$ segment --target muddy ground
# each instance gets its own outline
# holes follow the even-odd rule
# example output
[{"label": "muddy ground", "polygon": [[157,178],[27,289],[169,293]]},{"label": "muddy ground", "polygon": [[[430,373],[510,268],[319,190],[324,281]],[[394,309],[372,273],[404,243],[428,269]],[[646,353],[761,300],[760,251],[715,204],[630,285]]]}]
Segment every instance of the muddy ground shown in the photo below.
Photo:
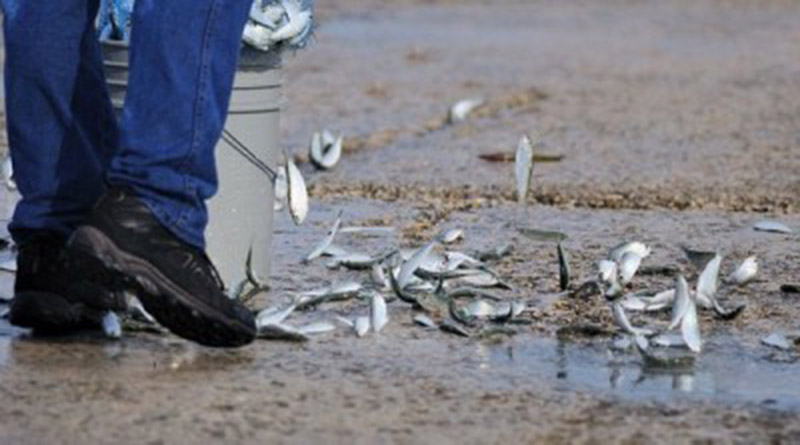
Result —
[{"label": "muddy ground", "polygon": [[[348,154],[334,171],[321,173],[304,164],[314,203],[307,224],[296,228],[284,212],[276,217],[273,292],[256,300],[258,307],[284,300],[297,291],[368,274],[326,268],[324,260],[305,265],[299,263],[342,209],[347,225],[393,225],[397,233],[374,238],[343,236],[337,243],[376,254],[397,245],[416,246],[443,228],[463,227],[467,237],[456,247],[467,252],[513,243],[513,254],[492,264],[515,288],[500,295],[526,301],[530,307],[513,338],[466,339],[413,326],[411,307],[398,301],[389,304],[391,322],[381,334],[359,339],[343,328],[302,345],[263,341],[238,351],[207,350],[170,336],[134,332],[115,342],[88,335],[60,339],[32,337],[5,324],[0,329],[0,443],[244,443],[641,442],[800,443],[800,348],[781,353],[758,342],[771,331],[800,331],[800,295],[780,292],[779,284],[800,281],[800,175],[800,3],[791,1],[722,1],[484,2],[347,0],[321,4],[316,44],[286,60],[286,105],[283,140],[302,159],[310,131],[325,127],[346,133]],[[670,286],[675,272],[695,276],[678,245],[722,251],[725,275],[749,254],[759,256],[759,279],[743,288],[720,287],[723,305],[747,304],[740,318],[726,322],[701,312],[704,349],[690,368],[666,369],[650,366],[636,353],[609,353],[609,337],[562,338],[557,329],[584,322],[613,331],[608,305],[598,297],[584,301],[559,296],[555,246],[519,235],[519,226],[565,231],[576,284],[592,277],[596,261],[621,240],[640,239],[654,248],[633,287],[658,290]],[[478,154],[512,150],[525,132],[541,134],[540,152],[565,155],[563,162],[535,166],[532,195],[523,207],[513,202],[513,165],[487,163]],[[449,104],[466,97],[484,97],[489,103],[466,122],[452,127],[443,120]],[[292,319],[313,320],[366,312],[365,302],[329,304]],[[754,232],[753,222],[775,218],[796,229],[789,235]],[[636,325],[664,326],[669,315],[631,315]]]}]

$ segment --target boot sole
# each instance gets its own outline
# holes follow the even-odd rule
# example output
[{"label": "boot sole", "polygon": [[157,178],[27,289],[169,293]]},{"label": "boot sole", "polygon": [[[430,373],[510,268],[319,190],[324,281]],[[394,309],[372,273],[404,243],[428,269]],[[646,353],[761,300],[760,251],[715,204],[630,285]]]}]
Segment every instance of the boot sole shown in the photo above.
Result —
[{"label": "boot sole", "polygon": [[206,346],[217,347],[240,347],[252,342],[257,335],[254,320],[246,321],[226,316],[203,301],[194,297],[167,277],[156,267],[147,260],[121,249],[100,230],[90,226],[84,226],[77,229],[67,245],[87,263],[96,262],[92,267],[100,265],[118,275],[117,280],[134,282],[139,292],[138,297],[147,311],[160,323],[177,335]]},{"label": "boot sole", "polygon": [[[84,319],[84,315],[90,310],[80,303],[69,302],[66,298],[53,293],[37,291],[29,291],[16,294],[11,304],[8,317],[11,324],[20,327],[33,329],[36,333],[53,335],[66,333],[90,327],[88,321]],[[99,329],[99,323],[94,326]]]}]

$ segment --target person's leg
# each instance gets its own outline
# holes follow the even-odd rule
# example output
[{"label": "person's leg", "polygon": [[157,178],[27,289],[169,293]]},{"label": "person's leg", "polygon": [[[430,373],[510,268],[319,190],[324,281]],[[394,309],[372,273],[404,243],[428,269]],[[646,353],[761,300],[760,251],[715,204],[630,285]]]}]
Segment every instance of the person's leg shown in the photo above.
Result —
[{"label": "person's leg", "polygon": [[129,87],[121,121],[121,150],[113,161],[109,177],[111,184],[130,186],[165,226],[183,240],[198,247],[204,247],[204,231],[207,221],[205,202],[217,191],[217,178],[214,157],[214,148],[221,134],[226,116],[241,42],[241,35],[252,0],[137,0],[134,11],[130,62],[131,70]]},{"label": "person's leg", "polygon": [[113,160],[109,175],[110,189],[98,203],[84,226],[77,229],[70,242],[73,251],[92,267],[104,266],[128,282],[137,283],[139,299],[150,314],[176,334],[209,346],[241,346],[254,340],[256,333],[255,317],[247,308],[225,296],[222,282],[203,250],[207,217],[205,202],[215,191],[217,181],[213,150],[221,133],[226,115],[241,43],[241,36],[252,0],[138,0],[135,5],[132,32],[129,88],[122,117],[120,151]]},{"label": "person's leg", "polygon": [[6,53],[5,80],[8,137],[16,180],[21,196],[9,228],[18,244],[40,230],[50,230],[66,236],[79,224],[105,189],[104,176],[115,150],[118,137],[116,124],[103,77],[100,50],[94,34],[94,20],[99,0],[64,0],[56,2],[37,2],[25,0],[4,0],[4,32]]},{"label": "person's leg", "polygon": [[124,308],[124,299],[76,275],[73,261],[65,253],[66,238],[85,217],[104,189],[104,175],[116,146],[117,132],[112,108],[106,93],[99,50],[94,34],[93,22],[98,0],[68,0],[56,2],[40,2],[5,0],[4,5],[4,31],[6,50],[5,76],[8,135],[16,180],[22,195],[9,228],[19,247],[15,294],[11,306],[10,319],[13,324],[41,330],[62,331],[97,323],[104,310]]}]

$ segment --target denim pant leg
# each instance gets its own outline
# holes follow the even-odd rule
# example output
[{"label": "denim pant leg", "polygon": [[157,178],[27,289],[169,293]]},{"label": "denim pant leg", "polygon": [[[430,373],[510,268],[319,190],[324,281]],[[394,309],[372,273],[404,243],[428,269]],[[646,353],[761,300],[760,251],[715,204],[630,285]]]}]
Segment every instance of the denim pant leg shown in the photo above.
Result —
[{"label": "denim pant leg", "polygon": [[116,150],[117,129],[102,70],[100,50],[94,34],[94,19],[98,5],[98,0],[60,0],[55,2],[28,0],[3,0],[6,56],[5,71],[7,130],[16,180],[21,196],[9,228],[16,242],[24,241],[33,230],[46,229],[68,234],[78,225],[105,189],[104,175]]},{"label": "denim pant leg", "polygon": [[162,223],[181,239],[195,246],[204,247],[204,232],[208,218],[205,203],[217,190],[217,181],[214,148],[221,134],[227,113],[241,42],[241,36],[252,0],[136,0],[132,24],[129,86],[120,124],[121,129],[120,150],[113,160],[109,176],[109,183],[131,187]]}]

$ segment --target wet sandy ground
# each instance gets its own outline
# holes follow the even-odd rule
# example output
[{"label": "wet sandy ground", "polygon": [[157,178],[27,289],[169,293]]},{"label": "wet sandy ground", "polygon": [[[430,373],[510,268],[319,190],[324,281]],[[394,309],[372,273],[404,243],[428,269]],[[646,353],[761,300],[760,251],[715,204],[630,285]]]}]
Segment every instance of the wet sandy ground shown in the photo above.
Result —
[{"label": "wet sandy ground", "polygon": [[[294,292],[349,278],[366,279],[366,273],[327,269],[321,260],[305,266],[299,263],[342,208],[346,224],[392,224],[399,232],[379,238],[339,237],[343,245],[376,253],[396,245],[415,246],[444,227],[464,227],[467,237],[457,248],[469,251],[513,242],[514,254],[493,264],[517,288],[502,295],[527,301],[533,309],[515,337],[492,341],[469,340],[412,326],[409,306],[399,302],[389,304],[391,322],[380,335],[357,339],[344,328],[303,345],[261,342],[239,351],[211,351],[171,337],[136,332],[116,343],[89,335],[63,339],[37,339],[0,324],[0,443],[204,443],[214,441],[250,443],[638,442],[800,442],[800,350],[781,353],[758,344],[760,338],[775,330],[800,331],[799,295],[780,293],[779,284],[800,279],[798,192],[800,181],[800,3],[787,1],[732,2],[728,1],[480,2],[347,0],[322,4],[317,44],[287,61],[285,141],[300,156],[310,131],[323,127],[346,132],[351,153],[333,172],[319,173],[304,166],[315,202],[307,224],[297,228],[281,213],[276,220],[274,291],[257,302],[260,306],[280,301]],[[555,246],[522,238],[517,226],[564,230],[577,284],[593,275],[594,262],[622,239],[642,240],[654,248],[644,267],[668,266],[687,275],[694,274],[678,247],[681,243],[725,253],[724,274],[747,255],[759,255],[761,278],[742,289],[721,287],[723,304],[747,303],[744,314],[730,323],[700,314],[705,347],[692,368],[664,370],[650,367],[635,353],[608,353],[608,337],[560,339],[556,329],[581,321],[613,329],[605,302],[559,298]],[[523,209],[513,203],[512,165],[481,162],[477,154],[514,148],[520,135],[530,130],[543,134],[543,152],[565,154],[564,162],[535,167],[533,196]],[[490,103],[465,125],[443,126],[442,117],[451,102],[475,95]],[[366,312],[365,302],[330,304],[297,318],[307,320]],[[796,228],[792,236],[754,232],[751,224],[770,216]],[[661,289],[671,285],[671,275],[653,272],[636,277],[635,289]],[[632,316],[636,325],[664,326],[667,315]]]}]

